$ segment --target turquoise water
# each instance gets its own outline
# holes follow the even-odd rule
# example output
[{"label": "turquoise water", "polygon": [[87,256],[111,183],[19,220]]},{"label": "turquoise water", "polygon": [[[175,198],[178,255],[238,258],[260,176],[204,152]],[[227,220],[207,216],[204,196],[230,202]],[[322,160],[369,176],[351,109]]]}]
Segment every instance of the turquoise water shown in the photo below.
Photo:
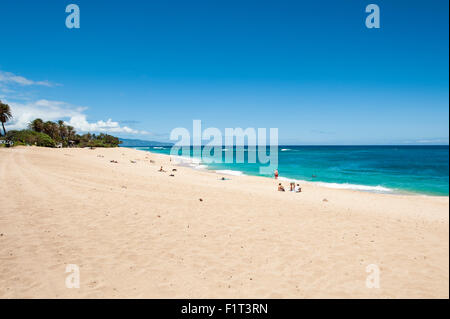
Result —
[{"label": "turquoise water", "polygon": [[[336,188],[344,188],[387,193],[414,193],[445,196],[449,196],[449,146],[280,146],[278,154],[278,169],[281,178],[319,182],[326,186]],[[249,150],[245,147],[245,163],[214,163],[210,164],[198,163],[206,166],[206,168],[220,171],[225,174],[232,174],[259,175],[260,164],[247,162]],[[170,147],[135,147],[137,149],[166,154],[170,154]],[[227,148],[223,147],[223,160],[226,152],[235,152],[236,148]]]}]

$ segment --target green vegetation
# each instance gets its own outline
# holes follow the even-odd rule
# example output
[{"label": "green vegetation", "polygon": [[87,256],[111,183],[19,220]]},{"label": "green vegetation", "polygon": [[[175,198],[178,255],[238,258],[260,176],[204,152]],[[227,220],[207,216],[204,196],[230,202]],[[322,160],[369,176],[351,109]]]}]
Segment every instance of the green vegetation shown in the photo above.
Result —
[{"label": "green vegetation", "polygon": [[119,138],[106,134],[102,133],[98,135],[94,134],[86,133],[88,134],[81,135],[75,134],[73,141],[75,146],[80,147],[117,147],[120,143]]},{"label": "green vegetation", "polygon": [[12,119],[12,113],[9,105],[7,104],[2,103],[0,99],[0,122],[1,122],[4,134],[5,136],[6,134],[5,123]]},{"label": "green vegetation", "polygon": [[[36,119],[29,123],[27,130],[14,130],[7,132],[4,130],[5,136],[0,137],[0,140],[7,141],[12,141],[14,145],[34,145],[48,147],[116,147],[121,143],[117,137],[102,133],[97,135],[88,133],[81,135],[77,134],[75,130],[72,126],[67,125],[61,120],[57,122],[47,121],[45,122],[41,119]],[[11,112],[9,108],[6,104],[1,104],[0,115],[0,120],[4,123],[12,118]],[[7,143],[1,144],[3,148]]]},{"label": "green vegetation", "polygon": [[48,147],[55,147],[56,145],[55,141],[51,137],[44,133],[32,131],[33,130],[22,130],[20,131],[9,131],[6,136],[6,140],[14,142],[14,145],[34,145]]}]

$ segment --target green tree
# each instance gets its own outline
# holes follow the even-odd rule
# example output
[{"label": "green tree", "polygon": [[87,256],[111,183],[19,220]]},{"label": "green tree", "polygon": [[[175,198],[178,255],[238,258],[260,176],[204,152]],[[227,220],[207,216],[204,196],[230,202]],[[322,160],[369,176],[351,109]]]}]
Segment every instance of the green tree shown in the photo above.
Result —
[{"label": "green tree", "polygon": [[29,124],[29,128],[33,130],[34,131],[39,132],[43,132],[44,127],[44,123],[42,119],[38,118],[34,120]]},{"label": "green tree", "polygon": [[34,145],[48,147],[55,147],[55,141],[51,137],[44,133],[31,130],[27,130],[15,131],[12,130],[8,132],[8,139],[13,141],[15,145]]},{"label": "green tree", "polygon": [[63,141],[67,138],[68,132],[67,128],[64,123],[64,121],[60,120],[59,119],[58,124],[59,134],[61,138]]},{"label": "green tree", "polygon": [[7,104],[5,104],[0,101],[0,121],[2,124],[4,134],[6,137],[6,134],[5,123],[12,119],[12,113],[9,105]]},{"label": "green tree", "polygon": [[69,140],[73,140],[76,134],[76,132],[74,128],[74,127],[69,125],[68,127],[67,125],[67,132],[68,138]]},{"label": "green tree", "polygon": [[59,132],[59,128],[57,124],[51,121],[47,121],[46,123],[45,121],[43,128],[43,132],[48,135],[53,139],[55,140],[59,140],[60,139]]}]

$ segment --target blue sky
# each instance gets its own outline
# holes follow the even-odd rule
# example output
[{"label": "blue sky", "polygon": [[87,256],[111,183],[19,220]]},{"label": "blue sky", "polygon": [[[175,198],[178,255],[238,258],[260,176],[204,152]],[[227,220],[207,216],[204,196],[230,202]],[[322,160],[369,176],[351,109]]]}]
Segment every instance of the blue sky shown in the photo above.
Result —
[{"label": "blue sky", "polygon": [[[66,1],[1,0],[0,39],[0,99],[11,105],[17,117],[8,128],[22,128],[28,119],[38,116],[53,120],[62,117],[80,130],[104,130],[118,136],[151,140],[166,140],[174,127],[192,128],[192,120],[201,119],[204,127],[278,127],[280,144],[448,144],[449,118],[449,36],[448,1],[437,0],[425,1],[359,1],[355,0],[329,1],[145,1],[138,0],[118,1],[78,0]],[[368,29],[365,25],[365,7],[371,3],[378,4],[381,12],[381,29]],[[71,3],[79,4],[81,12],[81,29],[67,29],[65,7]]]}]

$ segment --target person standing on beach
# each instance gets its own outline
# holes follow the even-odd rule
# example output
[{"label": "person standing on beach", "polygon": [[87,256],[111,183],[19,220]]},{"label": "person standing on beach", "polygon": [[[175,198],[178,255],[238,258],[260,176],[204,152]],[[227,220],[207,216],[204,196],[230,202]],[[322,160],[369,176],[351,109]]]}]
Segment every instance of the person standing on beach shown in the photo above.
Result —
[{"label": "person standing on beach", "polygon": [[278,179],[278,176],[279,174],[277,169],[275,169],[274,174],[275,179]]}]

